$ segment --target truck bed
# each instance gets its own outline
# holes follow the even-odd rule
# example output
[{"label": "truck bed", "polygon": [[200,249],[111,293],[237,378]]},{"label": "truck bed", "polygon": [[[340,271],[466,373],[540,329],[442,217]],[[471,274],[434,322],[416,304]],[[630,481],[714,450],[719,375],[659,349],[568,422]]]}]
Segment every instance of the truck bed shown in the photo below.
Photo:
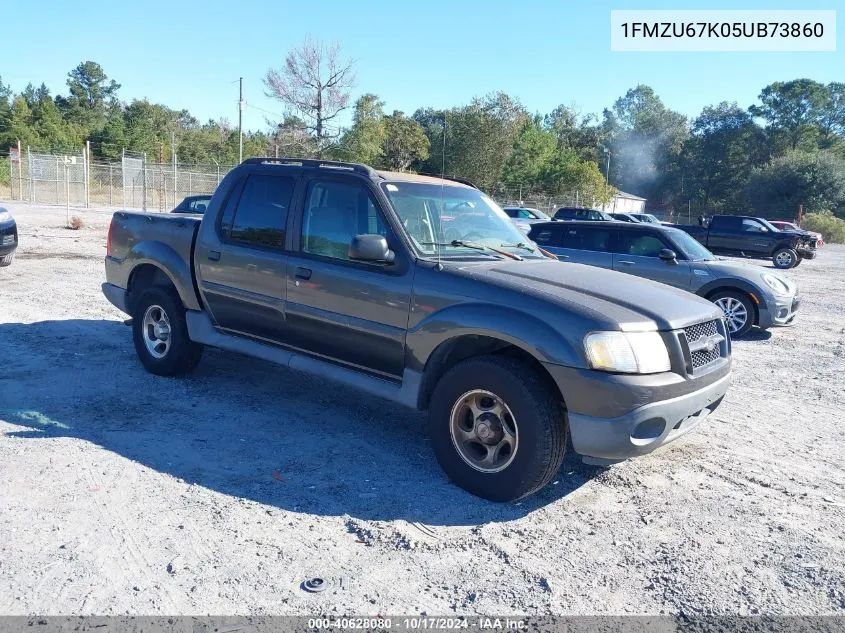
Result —
[{"label": "truck bed", "polygon": [[123,289],[129,288],[129,274],[140,264],[149,263],[162,270],[170,279],[179,292],[185,306],[190,309],[199,309],[199,301],[194,288],[192,254],[201,218],[177,214],[119,211],[114,214],[109,230],[108,253],[106,259],[106,276],[108,283]]}]

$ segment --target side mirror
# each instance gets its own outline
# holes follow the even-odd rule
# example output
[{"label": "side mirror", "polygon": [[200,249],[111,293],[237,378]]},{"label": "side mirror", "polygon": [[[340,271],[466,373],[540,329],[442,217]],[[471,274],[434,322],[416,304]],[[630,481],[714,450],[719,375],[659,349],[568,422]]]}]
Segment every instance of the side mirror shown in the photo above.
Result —
[{"label": "side mirror", "polygon": [[395,259],[395,253],[389,249],[386,239],[382,236],[377,234],[363,234],[354,237],[349,247],[348,256],[350,260],[378,263],[393,263]]},{"label": "side mirror", "polygon": [[664,248],[659,251],[658,257],[662,260],[669,262],[672,261],[676,261],[677,257],[676,253],[672,249]]}]

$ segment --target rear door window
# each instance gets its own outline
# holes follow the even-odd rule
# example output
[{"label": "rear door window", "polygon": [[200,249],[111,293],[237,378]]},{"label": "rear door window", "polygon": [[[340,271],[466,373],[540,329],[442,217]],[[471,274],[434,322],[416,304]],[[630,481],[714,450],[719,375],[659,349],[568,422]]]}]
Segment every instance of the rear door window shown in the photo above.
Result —
[{"label": "rear door window", "polygon": [[608,229],[593,227],[566,227],[564,230],[562,247],[566,248],[597,252],[610,252],[612,231]]},{"label": "rear door window", "polygon": [[671,247],[658,236],[650,233],[646,233],[638,231],[620,231],[618,235],[617,242],[616,252],[627,255],[645,257],[658,257],[661,250]]},{"label": "rear door window", "polygon": [[559,227],[542,227],[531,231],[530,234],[531,239],[540,245],[551,246],[553,247],[560,246],[560,232]]},{"label": "rear door window", "polygon": [[247,179],[231,220],[225,214],[221,228],[224,238],[229,241],[278,248],[285,248],[285,226],[295,184],[294,179],[275,175],[252,174]]}]

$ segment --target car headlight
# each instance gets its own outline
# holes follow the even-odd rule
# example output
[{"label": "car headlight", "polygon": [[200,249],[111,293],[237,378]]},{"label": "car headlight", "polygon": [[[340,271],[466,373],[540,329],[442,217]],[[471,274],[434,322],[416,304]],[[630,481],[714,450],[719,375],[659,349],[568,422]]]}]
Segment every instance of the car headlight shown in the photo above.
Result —
[{"label": "car headlight", "polygon": [[594,332],[587,335],[584,340],[585,351],[591,367],[597,370],[614,372],[648,374],[669,371],[671,367],[668,350],[659,332],[612,332]]},{"label": "car headlight", "polygon": [[12,218],[11,213],[5,210],[0,210],[0,222],[7,222],[12,220]]},{"label": "car headlight", "polygon": [[762,274],[763,281],[777,294],[782,295],[788,295],[790,289],[788,284],[782,279],[776,276],[766,273]]}]

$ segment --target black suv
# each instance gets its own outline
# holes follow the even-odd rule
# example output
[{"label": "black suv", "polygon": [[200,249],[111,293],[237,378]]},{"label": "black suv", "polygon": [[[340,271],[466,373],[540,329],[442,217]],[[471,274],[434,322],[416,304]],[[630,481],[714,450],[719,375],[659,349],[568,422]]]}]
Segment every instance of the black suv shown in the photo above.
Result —
[{"label": "black suv", "polygon": [[613,217],[608,213],[600,210],[571,207],[562,207],[557,210],[552,218],[555,220],[578,220],[601,221],[614,221]]}]

